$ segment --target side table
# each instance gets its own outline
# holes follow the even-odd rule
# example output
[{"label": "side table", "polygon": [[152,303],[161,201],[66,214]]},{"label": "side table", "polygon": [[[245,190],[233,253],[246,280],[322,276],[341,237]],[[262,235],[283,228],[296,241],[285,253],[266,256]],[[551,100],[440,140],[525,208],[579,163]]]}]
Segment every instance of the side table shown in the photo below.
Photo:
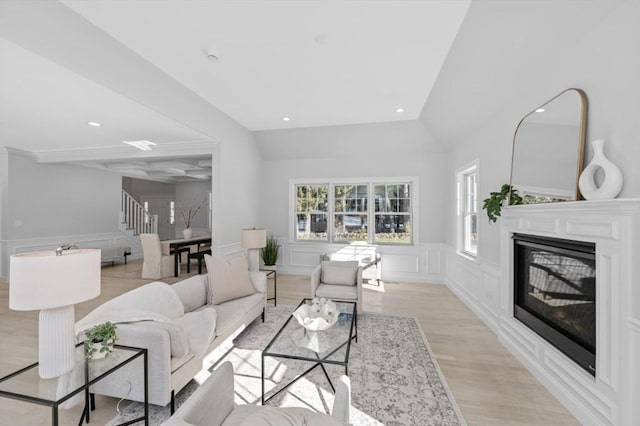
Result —
[{"label": "side table", "polygon": [[58,411],[61,405],[73,397],[83,392],[85,405],[79,423],[89,423],[90,417],[90,387],[115,371],[135,360],[142,357],[144,367],[142,373],[144,377],[144,416],[123,424],[130,424],[144,420],[144,425],[149,426],[148,403],[148,358],[147,349],[115,345],[113,352],[106,357],[101,359],[88,360],[84,358],[84,348],[82,342],[76,346],[76,361],[72,371],[60,377],[52,379],[41,379],[38,374],[38,363],[32,364],[22,369],[0,378],[0,397],[9,398],[51,407],[52,411],[52,425],[57,426],[59,422],[58,417]]},{"label": "side table", "polygon": [[277,271],[274,269],[260,269],[260,271],[265,272],[268,280],[269,277],[273,275],[274,281],[274,297],[270,298],[267,298],[267,301],[272,300],[274,300],[274,306],[277,306]]}]

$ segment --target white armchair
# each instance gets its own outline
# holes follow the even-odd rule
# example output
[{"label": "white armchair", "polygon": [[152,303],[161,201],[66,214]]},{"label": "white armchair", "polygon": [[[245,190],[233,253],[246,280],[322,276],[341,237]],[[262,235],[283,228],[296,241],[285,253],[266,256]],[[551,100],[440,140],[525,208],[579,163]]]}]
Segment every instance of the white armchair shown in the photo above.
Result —
[{"label": "white armchair", "polygon": [[356,302],[357,312],[361,314],[362,308],[362,267],[360,267],[358,261],[323,261],[314,270],[311,275],[311,297],[321,297],[336,300]]},{"label": "white armchair", "polygon": [[166,277],[170,277],[174,276],[174,256],[170,255],[163,255],[160,240],[158,234],[140,234],[140,240],[142,245],[143,255],[143,264],[141,277],[144,279],[160,279]]},{"label": "white armchair", "polygon": [[279,408],[267,406],[251,405],[234,405],[234,382],[233,367],[230,362],[224,362],[212,374],[162,426],[222,426],[249,425],[258,426],[292,424],[303,424],[311,426],[317,426],[348,425],[350,420],[351,395],[350,390],[350,379],[346,376],[341,376],[337,385],[331,416],[314,412],[305,408]]}]

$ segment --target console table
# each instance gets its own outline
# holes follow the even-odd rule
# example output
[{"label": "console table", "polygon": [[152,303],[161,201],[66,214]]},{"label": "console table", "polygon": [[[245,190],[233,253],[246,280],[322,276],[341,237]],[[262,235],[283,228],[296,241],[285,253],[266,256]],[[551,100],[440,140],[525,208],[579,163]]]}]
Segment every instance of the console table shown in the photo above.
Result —
[{"label": "console table", "polygon": [[57,426],[59,422],[58,413],[60,406],[73,397],[83,392],[85,405],[79,423],[90,422],[90,394],[90,387],[117,370],[135,360],[142,358],[143,362],[143,368],[141,372],[144,376],[144,416],[123,424],[130,424],[144,420],[144,424],[148,426],[149,422],[148,407],[148,358],[147,349],[115,345],[112,353],[105,358],[88,360],[84,358],[84,351],[83,342],[76,346],[76,361],[72,371],[60,377],[52,379],[41,379],[38,374],[38,363],[34,363],[4,377],[0,378],[0,397],[13,399],[51,407],[52,411],[52,425]]}]

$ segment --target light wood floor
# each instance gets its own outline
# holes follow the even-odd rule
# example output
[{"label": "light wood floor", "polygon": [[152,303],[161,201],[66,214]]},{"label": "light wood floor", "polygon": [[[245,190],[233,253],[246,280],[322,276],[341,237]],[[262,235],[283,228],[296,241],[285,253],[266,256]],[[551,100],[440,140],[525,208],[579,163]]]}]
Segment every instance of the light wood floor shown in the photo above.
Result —
[{"label": "light wood floor", "polygon": [[[469,425],[578,425],[577,421],[498,341],[496,336],[461,302],[444,286],[425,283],[411,283],[383,284],[379,287],[366,284],[364,295],[364,311],[417,316],[449,386]],[[8,284],[0,278],[0,377],[8,374],[37,360],[38,313],[10,311],[8,307]],[[102,294],[99,298],[76,305],[76,320],[81,318],[101,303],[149,281],[133,278],[141,269],[141,261],[132,261],[127,265],[106,266],[102,270]],[[51,425],[50,409],[32,404],[0,398],[0,425]],[[295,306],[301,298],[308,296],[309,277],[278,274],[278,304]],[[103,424],[115,416],[116,399],[97,396],[97,410],[92,413],[91,424]],[[60,425],[78,424],[81,407],[60,411]],[[272,279],[268,287],[272,290]]]}]

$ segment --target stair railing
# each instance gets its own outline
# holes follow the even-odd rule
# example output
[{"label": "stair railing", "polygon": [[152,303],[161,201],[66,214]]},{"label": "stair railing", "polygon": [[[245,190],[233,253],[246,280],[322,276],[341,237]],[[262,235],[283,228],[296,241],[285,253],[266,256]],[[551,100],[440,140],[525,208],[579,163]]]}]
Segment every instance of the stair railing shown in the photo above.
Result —
[{"label": "stair railing", "polygon": [[134,232],[134,235],[138,235],[142,233],[158,233],[158,215],[152,215],[138,202],[129,194],[124,190],[122,190],[121,207],[122,221],[126,227]]}]

